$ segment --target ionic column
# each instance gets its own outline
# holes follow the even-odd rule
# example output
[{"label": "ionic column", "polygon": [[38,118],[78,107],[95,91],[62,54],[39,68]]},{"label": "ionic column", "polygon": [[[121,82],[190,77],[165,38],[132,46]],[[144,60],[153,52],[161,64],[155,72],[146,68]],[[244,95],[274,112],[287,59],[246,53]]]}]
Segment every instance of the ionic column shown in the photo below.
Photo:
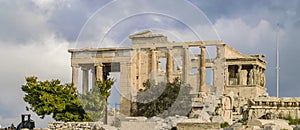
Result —
[{"label": "ionic column", "polygon": [[183,66],[183,79],[184,83],[188,84],[189,74],[190,63],[188,47],[183,47],[184,54],[183,63],[184,61]]},{"label": "ionic column", "polygon": [[74,88],[78,89],[78,70],[79,66],[77,65],[72,65],[72,83]]},{"label": "ionic column", "polygon": [[96,72],[95,67],[91,69],[92,79],[92,87],[95,87],[96,85]]},{"label": "ionic column", "polygon": [[103,81],[103,64],[102,63],[98,63],[97,65],[96,63],[96,80],[99,81]]},{"label": "ionic column", "polygon": [[141,51],[139,48],[137,51],[137,69],[138,73],[137,71],[138,76],[137,74],[138,77],[136,86],[137,88],[136,89],[138,90],[143,87],[143,84],[141,78],[141,69],[143,69],[141,65],[141,61],[142,57],[141,55]]},{"label": "ionic column", "polygon": [[88,92],[88,86],[89,72],[88,74],[89,70],[89,69],[85,67],[82,67],[82,73],[83,71],[82,78],[82,93],[85,94]]},{"label": "ionic column", "polygon": [[167,76],[168,82],[172,82],[172,76],[174,68],[174,60],[171,54],[171,50],[169,49],[168,48],[167,59]]},{"label": "ionic column", "polygon": [[199,92],[205,92],[206,88],[206,49],[205,47],[201,47],[200,63],[199,69],[200,68],[199,72],[200,80],[200,85]]},{"label": "ionic column", "polygon": [[151,66],[152,78],[155,82],[156,81],[156,77],[157,67],[157,59],[155,49],[151,49]]}]

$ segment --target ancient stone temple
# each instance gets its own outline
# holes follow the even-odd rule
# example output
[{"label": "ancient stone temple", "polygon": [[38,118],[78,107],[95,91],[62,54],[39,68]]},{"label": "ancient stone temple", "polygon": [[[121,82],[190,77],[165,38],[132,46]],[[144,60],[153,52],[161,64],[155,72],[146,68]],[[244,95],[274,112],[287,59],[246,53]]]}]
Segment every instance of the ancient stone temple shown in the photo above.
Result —
[{"label": "ancient stone temple", "polygon": [[[233,92],[235,102],[232,101],[230,105],[223,109],[231,110],[235,108],[237,112],[243,106],[241,105],[247,102],[245,99],[259,96],[266,92],[265,83],[265,77],[266,63],[264,60],[264,55],[245,55],[227,45],[222,41],[218,40],[212,41],[178,42],[169,42],[166,35],[161,34],[155,34],[150,31],[145,31],[128,36],[132,41],[132,47],[108,48],[69,49],[71,54],[72,80],[74,87],[82,87],[82,93],[87,93],[89,86],[90,79],[93,86],[97,80],[105,80],[110,72],[120,72],[120,88],[121,102],[120,109],[122,114],[130,115],[132,107],[131,103],[135,101],[135,96],[138,90],[143,88],[143,83],[150,78],[157,82],[164,81],[172,81],[175,77],[179,77],[184,83],[189,84],[193,87],[191,94],[198,95],[212,93],[218,98],[222,96]],[[208,68],[212,70],[212,85],[206,85],[206,72]],[[214,58],[207,56],[207,47],[215,47],[215,52],[208,52],[217,54]],[[82,79],[79,79],[79,73],[82,73]],[[78,80],[82,80],[82,84],[78,84]],[[227,102],[232,99],[226,99]],[[232,116],[231,112],[228,116]]]}]

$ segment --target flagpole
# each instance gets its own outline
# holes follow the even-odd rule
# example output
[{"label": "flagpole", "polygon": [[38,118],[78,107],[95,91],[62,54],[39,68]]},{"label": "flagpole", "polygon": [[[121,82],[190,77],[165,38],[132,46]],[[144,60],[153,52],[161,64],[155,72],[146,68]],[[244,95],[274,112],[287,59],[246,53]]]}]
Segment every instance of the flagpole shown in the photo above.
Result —
[{"label": "flagpole", "polygon": [[277,29],[276,44],[276,95],[278,99],[279,96],[279,68],[280,70],[279,65],[279,22],[277,25]]}]

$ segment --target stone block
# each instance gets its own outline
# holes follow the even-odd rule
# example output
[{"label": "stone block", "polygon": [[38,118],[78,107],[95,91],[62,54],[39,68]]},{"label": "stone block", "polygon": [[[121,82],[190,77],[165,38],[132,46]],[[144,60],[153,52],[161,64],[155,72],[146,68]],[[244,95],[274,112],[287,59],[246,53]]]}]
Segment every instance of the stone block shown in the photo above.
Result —
[{"label": "stone block", "polygon": [[293,129],[294,130],[300,130],[300,125],[296,125]]},{"label": "stone block", "polygon": [[125,117],[125,120],[128,121],[144,121],[148,119],[145,117]]},{"label": "stone block", "polygon": [[284,120],[276,120],[278,119],[274,120],[265,120],[259,119],[256,119],[248,121],[247,125],[250,126],[258,126],[262,128],[266,125],[274,124],[275,125],[279,127],[281,129],[292,130],[294,129],[290,126],[289,126],[288,122],[287,122]]},{"label": "stone block", "polygon": [[256,126],[251,126],[253,127],[246,128],[246,130],[264,130],[260,127]]},{"label": "stone block", "polygon": [[248,121],[247,125],[250,126],[257,126],[262,127],[263,126],[263,122],[262,124],[261,120],[256,119]]},{"label": "stone block", "polygon": [[212,118],[212,122],[221,123],[225,122],[226,121],[222,118],[224,117],[218,116],[213,116]]},{"label": "stone block", "polygon": [[264,125],[264,130],[280,130],[280,127],[274,124],[268,124]]},{"label": "stone block", "polygon": [[206,123],[190,122],[181,122],[177,124],[177,130],[219,130],[220,128],[220,124],[218,123]]},{"label": "stone block", "polygon": [[300,125],[297,125],[292,129],[296,130],[300,130]]},{"label": "stone block", "polygon": [[155,122],[137,121],[121,121],[121,130],[154,130],[156,125],[156,123]]},{"label": "stone block", "polygon": [[211,122],[210,117],[211,117],[207,112],[203,111],[202,111],[199,116],[198,119],[202,122]]}]

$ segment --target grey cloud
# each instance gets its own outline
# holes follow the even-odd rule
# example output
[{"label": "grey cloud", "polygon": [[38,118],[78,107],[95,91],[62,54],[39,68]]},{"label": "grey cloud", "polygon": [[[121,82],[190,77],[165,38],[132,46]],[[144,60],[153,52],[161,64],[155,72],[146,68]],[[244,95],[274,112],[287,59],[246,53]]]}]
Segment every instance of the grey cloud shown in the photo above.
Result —
[{"label": "grey cloud", "polygon": [[1,27],[0,33],[0,37],[1,41],[5,42],[23,44],[32,41],[39,41],[51,32],[51,30],[48,26],[46,22],[46,17],[40,12],[36,12],[36,11],[32,5],[27,1],[22,1],[18,2],[12,1],[4,1],[6,2],[1,2],[0,9],[0,29]]},{"label": "grey cloud", "polygon": [[227,1],[221,0],[215,0],[209,1],[203,0],[197,1],[199,0],[190,0],[191,2],[197,6],[206,13],[206,14],[211,20],[215,22],[218,19],[223,17],[230,18],[238,18],[242,16],[240,15],[251,14],[254,9],[257,10],[262,10],[265,5],[269,2],[265,1],[255,0],[251,1],[245,0],[241,0],[237,1],[233,0],[225,0]]},{"label": "grey cloud", "polygon": [[49,19],[49,25],[54,29],[56,33],[62,37],[66,38],[69,41],[74,41],[76,40],[79,33],[85,23],[96,11],[100,9],[105,5],[109,3],[109,2],[110,1],[106,0],[97,1],[99,0],[84,1],[76,0],[74,1],[70,1],[69,6],[70,7],[58,7],[57,9],[53,10],[52,14]]},{"label": "grey cloud", "polygon": [[[97,12],[95,16],[91,17],[82,31],[79,36],[79,43],[86,43],[87,41],[91,44],[85,44],[77,45],[77,47],[91,47],[96,46],[91,43],[101,42],[102,37],[107,36],[113,36],[112,32],[119,36],[110,39],[118,39],[114,42],[122,41],[131,33],[137,30],[141,30],[158,28],[167,29],[174,28],[180,31],[187,28],[193,31],[199,35],[206,35],[205,39],[200,40],[206,40],[219,39],[211,27],[209,22],[205,16],[195,8],[189,4],[182,1],[144,1],[133,1],[129,0],[127,1],[117,1]],[[206,26],[207,30],[199,29],[195,28],[200,25]],[[157,21],[151,18],[156,17]],[[123,30],[121,31],[110,31],[113,30],[119,30]],[[164,21],[159,23],[159,20]],[[158,18],[161,14],[162,17]],[[179,4],[176,2],[182,2]],[[170,23],[170,19],[173,20]],[[117,38],[121,37],[121,39]],[[125,31],[124,33],[121,32]]]},{"label": "grey cloud", "polygon": [[[23,100],[24,92],[22,92],[21,87],[25,82],[25,76],[37,76],[40,80],[53,79],[59,79],[65,82],[70,82],[70,65],[69,54],[67,53],[68,45],[69,45],[66,41],[50,37],[42,40],[40,42],[23,45],[19,44],[6,44],[0,41],[0,49],[1,61],[0,76],[1,82],[0,101],[1,109],[0,114],[3,119],[0,123],[3,123],[0,125],[8,125],[13,122],[11,122],[10,118],[13,118],[13,120],[18,119],[17,121],[19,121],[20,114],[25,113],[29,113],[25,111],[25,106],[27,105]],[[43,121],[39,121],[39,123],[43,123]],[[34,119],[39,119],[35,117]]]},{"label": "grey cloud", "polygon": [[203,0],[197,1],[199,0],[188,0],[190,1],[202,10],[203,10],[208,17],[215,23],[217,19],[222,18],[232,18],[230,19],[239,18],[243,18],[247,23],[248,24],[254,26],[261,20],[259,19],[266,19],[272,21],[276,24],[277,20],[279,22],[284,22],[284,21],[287,17],[287,12],[290,11],[295,11],[299,13],[300,13],[299,8],[300,2],[297,0],[284,1],[280,0],[250,0],[252,1],[244,0],[238,0],[240,1],[232,0],[210,0],[212,1]]}]

